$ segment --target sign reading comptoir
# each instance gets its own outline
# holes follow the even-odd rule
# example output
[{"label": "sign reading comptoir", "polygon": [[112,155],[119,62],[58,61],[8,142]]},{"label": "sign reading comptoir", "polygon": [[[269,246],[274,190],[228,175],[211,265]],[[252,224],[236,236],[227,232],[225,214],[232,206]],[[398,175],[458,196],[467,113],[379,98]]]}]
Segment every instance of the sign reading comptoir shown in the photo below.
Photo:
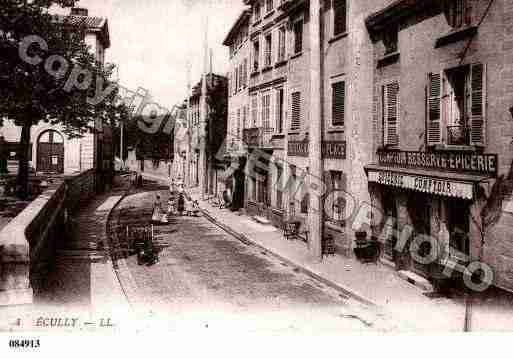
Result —
[{"label": "sign reading comptoir", "polygon": [[406,174],[387,171],[374,171],[370,170],[368,176],[369,183],[371,182],[413,190],[429,193],[437,195],[467,199],[472,199],[473,195],[473,184],[469,182],[462,182],[450,180],[439,179],[431,177]]}]

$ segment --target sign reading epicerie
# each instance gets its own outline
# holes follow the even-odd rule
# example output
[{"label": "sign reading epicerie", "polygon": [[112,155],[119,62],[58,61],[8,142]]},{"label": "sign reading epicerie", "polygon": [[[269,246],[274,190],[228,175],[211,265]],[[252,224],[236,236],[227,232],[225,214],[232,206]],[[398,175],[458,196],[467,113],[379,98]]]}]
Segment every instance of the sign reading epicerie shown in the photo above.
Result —
[{"label": "sign reading epicerie", "polygon": [[385,185],[393,186],[437,195],[467,199],[472,199],[473,195],[473,184],[471,183],[448,180],[441,179],[423,176],[419,176],[399,173],[386,171],[369,171],[369,182],[373,182]]},{"label": "sign reading epicerie", "polygon": [[404,151],[378,151],[378,155],[379,165],[386,165],[446,171],[453,171],[463,173],[476,173],[489,176],[496,177],[497,173],[498,160],[496,154],[483,154],[454,151],[434,152]]}]

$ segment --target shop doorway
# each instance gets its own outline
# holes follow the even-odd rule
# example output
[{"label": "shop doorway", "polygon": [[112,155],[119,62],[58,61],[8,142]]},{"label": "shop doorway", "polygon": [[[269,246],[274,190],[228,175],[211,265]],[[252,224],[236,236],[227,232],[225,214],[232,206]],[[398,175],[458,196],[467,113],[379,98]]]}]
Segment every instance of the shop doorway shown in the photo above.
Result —
[{"label": "shop doorway", "polygon": [[[388,225],[387,232],[383,245],[383,257],[390,261],[395,262],[396,258],[395,251],[395,247],[397,240],[395,233],[397,233],[397,220],[398,216],[394,193],[387,188],[383,188],[383,210],[387,218],[386,221],[386,225]],[[388,226],[393,223],[392,227]]]},{"label": "shop doorway", "polygon": [[[412,240],[419,235],[425,235],[429,236],[431,233],[431,198],[423,193],[416,193],[412,192],[408,194],[408,211],[410,216],[413,229],[411,240]],[[410,265],[414,272],[424,277],[429,277],[429,266],[414,260],[409,252],[410,248],[410,245],[407,246]],[[416,254],[421,258],[428,256],[431,250],[429,241],[422,241],[420,247],[416,250]]]},{"label": "shop doorway", "polygon": [[465,255],[469,255],[469,241],[470,219],[469,221],[470,213],[470,208],[471,202],[457,199],[451,199],[446,201],[447,217],[447,226],[450,236],[449,242],[451,251],[455,251]]},{"label": "shop doorway", "polygon": [[240,163],[239,167],[235,170],[232,178],[232,182],[233,188],[232,187],[233,198],[232,209],[237,210],[244,207],[245,180],[244,167],[245,169],[245,159],[240,159]]}]

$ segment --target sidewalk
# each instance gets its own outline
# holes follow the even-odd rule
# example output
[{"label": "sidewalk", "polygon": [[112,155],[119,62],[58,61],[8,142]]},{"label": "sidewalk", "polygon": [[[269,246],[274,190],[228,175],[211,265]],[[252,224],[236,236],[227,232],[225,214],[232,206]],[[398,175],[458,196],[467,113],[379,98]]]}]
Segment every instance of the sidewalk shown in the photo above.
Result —
[{"label": "sidewalk", "polygon": [[[355,259],[337,255],[325,257],[320,264],[309,254],[306,244],[300,241],[286,240],[279,229],[257,223],[249,217],[226,209],[219,209],[200,199],[200,206],[207,217],[240,239],[266,250],[301,269],[310,275],[334,287],[361,302],[375,304],[378,311],[400,322],[402,330],[429,331],[462,331],[465,314],[465,308],[461,299],[439,298],[429,298],[423,295],[422,290],[399,277],[396,271],[382,264],[363,264]],[[513,330],[513,313],[510,306],[484,307],[473,306],[472,330]],[[200,198],[196,188],[188,192]]]},{"label": "sidewalk", "polygon": [[[121,323],[126,322],[130,314],[130,307],[116,276],[110,257],[106,250],[107,246],[106,227],[109,213],[123,197],[124,190],[120,189],[115,191],[94,197],[71,219],[73,223],[73,235],[58,242],[55,262],[52,270],[47,276],[44,290],[36,296],[34,305],[8,307],[0,309],[0,317],[5,318],[0,325],[0,332],[11,330],[19,331],[78,330],[94,330],[105,329],[118,331],[123,329]],[[51,328],[38,325],[39,318],[76,318],[75,326],[58,328]],[[108,318],[115,327],[100,327],[102,317],[104,324]]]}]

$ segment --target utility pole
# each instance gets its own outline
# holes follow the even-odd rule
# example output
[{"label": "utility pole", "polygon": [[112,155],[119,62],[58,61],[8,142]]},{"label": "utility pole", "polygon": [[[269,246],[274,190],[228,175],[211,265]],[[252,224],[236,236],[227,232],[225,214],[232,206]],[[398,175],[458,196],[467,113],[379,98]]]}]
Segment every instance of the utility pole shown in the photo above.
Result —
[{"label": "utility pole", "polygon": [[318,180],[317,186],[321,185],[320,181],[323,177],[322,146],[322,135],[321,89],[321,61],[320,56],[321,52],[320,33],[320,0],[311,0],[309,5],[310,19],[309,39],[310,45],[310,68],[309,73],[312,96],[310,96],[309,127],[309,165],[310,173],[306,182],[309,190],[309,211],[308,215],[309,227],[309,248],[312,255],[318,261],[322,261],[323,208],[323,202],[319,189],[318,193],[310,191],[312,189],[313,181]]},{"label": "utility pole", "polygon": [[[202,84],[200,100],[200,106],[201,116],[199,132],[200,140],[199,167],[199,180],[202,199],[207,192],[207,188],[208,182],[207,178],[208,174],[207,167],[207,160],[206,155],[207,141],[206,132],[208,111],[207,96],[208,57],[208,20],[209,12],[207,9],[206,13],[204,33],[204,51]],[[207,6],[210,8],[210,0]]]},{"label": "utility pole", "polygon": [[186,116],[187,132],[186,130],[187,135],[186,142],[187,140],[186,159],[186,172],[185,176],[184,181],[185,186],[190,187],[190,181],[191,183],[190,174],[191,152],[191,138],[192,132],[190,118],[190,107],[191,85],[191,63],[189,59],[187,62],[187,84],[186,107]]}]

